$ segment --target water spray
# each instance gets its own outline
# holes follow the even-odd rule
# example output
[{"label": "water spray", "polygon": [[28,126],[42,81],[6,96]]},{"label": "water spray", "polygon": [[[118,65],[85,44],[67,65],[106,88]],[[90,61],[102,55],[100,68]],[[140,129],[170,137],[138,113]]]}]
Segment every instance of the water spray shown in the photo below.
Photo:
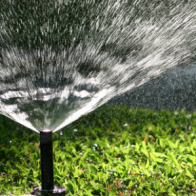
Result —
[{"label": "water spray", "polygon": [[64,196],[66,192],[66,190],[67,189],[56,186],[54,186],[54,182],[53,165],[53,155],[52,136],[52,131],[48,129],[45,129],[40,132],[40,141],[41,159],[41,173],[42,183],[42,187],[38,187],[34,188],[33,193],[34,195],[53,196]]}]

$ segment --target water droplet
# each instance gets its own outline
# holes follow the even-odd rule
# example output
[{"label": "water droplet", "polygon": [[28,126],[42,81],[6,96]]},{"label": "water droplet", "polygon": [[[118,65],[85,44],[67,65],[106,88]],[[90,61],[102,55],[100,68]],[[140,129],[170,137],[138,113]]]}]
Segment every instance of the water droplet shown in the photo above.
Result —
[{"label": "water droplet", "polygon": [[123,127],[127,127],[129,125],[127,123],[123,125]]},{"label": "water droplet", "polygon": [[98,144],[95,143],[94,146],[97,147],[98,147]]}]

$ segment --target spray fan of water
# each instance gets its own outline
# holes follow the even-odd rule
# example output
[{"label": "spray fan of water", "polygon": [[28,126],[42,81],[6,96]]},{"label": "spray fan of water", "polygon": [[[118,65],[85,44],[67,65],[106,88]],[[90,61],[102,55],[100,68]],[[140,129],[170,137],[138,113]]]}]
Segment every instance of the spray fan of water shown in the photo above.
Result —
[{"label": "spray fan of water", "polygon": [[97,108],[116,95],[141,85],[170,68],[195,57],[196,41],[196,6],[194,1],[162,1],[154,0],[150,1],[130,0],[85,0],[81,1],[71,0],[24,1],[18,0],[8,0],[0,3],[1,10],[0,17],[0,113],[12,119],[37,132],[46,128],[55,132],[74,121],[83,115]]}]

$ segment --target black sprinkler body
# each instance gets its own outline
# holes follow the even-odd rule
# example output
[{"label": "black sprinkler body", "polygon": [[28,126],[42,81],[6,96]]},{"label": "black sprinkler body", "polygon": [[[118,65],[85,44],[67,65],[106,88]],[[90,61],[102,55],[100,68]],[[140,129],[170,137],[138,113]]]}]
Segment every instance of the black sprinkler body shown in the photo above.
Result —
[{"label": "black sprinkler body", "polygon": [[66,192],[66,190],[67,189],[55,186],[54,185],[53,163],[53,156],[52,137],[52,131],[48,129],[44,129],[44,130],[40,132],[40,141],[41,159],[41,171],[42,183],[42,187],[35,187],[32,194],[39,196],[43,196],[41,195],[48,196],[64,196]]}]

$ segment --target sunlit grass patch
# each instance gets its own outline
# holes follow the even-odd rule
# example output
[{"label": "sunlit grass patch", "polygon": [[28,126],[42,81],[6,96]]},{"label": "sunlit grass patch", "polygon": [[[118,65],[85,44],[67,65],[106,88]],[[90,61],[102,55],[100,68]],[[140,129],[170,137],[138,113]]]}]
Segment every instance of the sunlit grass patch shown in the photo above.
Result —
[{"label": "sunlit grass patch", "polygon": [[[131,109],[127,107],[112,107],[104,106],[53,135],[54,163],[54,169],[55,185],[59,185],[67,188],[69,195],[116,195],[124,196],[133,195],[184,195],[196,195],[196,184],[195,180],[196,172],[196,161],[195,157],[196,153],[196,125],[196,114],[187,112],[183,110],[176,112],[163,111],[159,112],[142,109]],[[18,195],[30,193],[35,186],[40,186],[41,184],[39,141],[39,135],[18,125],[1,116],[0,155],[0,194],[13,194]]]}]

